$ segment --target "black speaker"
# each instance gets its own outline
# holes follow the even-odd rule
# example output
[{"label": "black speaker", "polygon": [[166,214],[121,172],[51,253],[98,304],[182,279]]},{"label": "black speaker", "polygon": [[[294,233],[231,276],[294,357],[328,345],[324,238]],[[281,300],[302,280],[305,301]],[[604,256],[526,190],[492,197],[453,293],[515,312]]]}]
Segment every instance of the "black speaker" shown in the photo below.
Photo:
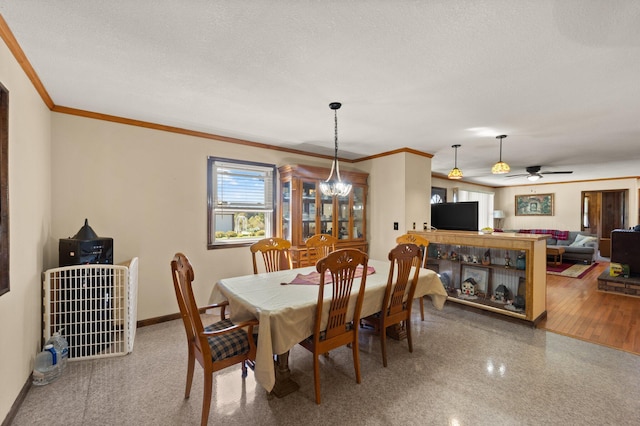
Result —
[{"label": "black speaker", "polygon": [[85,264],[113,264],[113,238],[97,238],[97,239],[86,241],[75,239],[60,239],[59,244],[59,266],[69,266]]},{"label": "black speaker", "polygon": [[69,266],[85,264],[113,264],[113,238],[98,237],[88,224],[88,220],[85,218],[85,224],[73,238],[59,239],[59,266]]}]

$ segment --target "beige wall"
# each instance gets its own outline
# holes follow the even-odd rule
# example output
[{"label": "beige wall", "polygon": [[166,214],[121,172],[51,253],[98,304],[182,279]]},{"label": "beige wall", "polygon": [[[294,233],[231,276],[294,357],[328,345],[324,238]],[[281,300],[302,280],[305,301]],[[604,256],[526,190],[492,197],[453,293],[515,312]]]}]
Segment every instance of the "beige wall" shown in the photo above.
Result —
[{"label": "beige wall", "polygon": [[[195,292],[201,303],[207,302],[213,284],[220,278],[252,273],[250,254],[247,248],[207,250],[206,242],[207,203],[206,168],[208,155],[285,165],[299,163],[328,167],[328,160],[256,148],[57,113],[52,113],[52,232],[48,235],[47,248],[51,261],[45,267],[56,267],[58,240],[75,234],[87,218],[91,227],[100,236],[114,238],[114,263],[136,256],[140,259],[138,319],[146,319],[178,312],[169,271],[169,262],[176,251],[182,251],[189,256],[196,270]],[[429,218],[430,158],[409,153],[400,153],[357,163],[343,165],[343,169],[369,172],[368,216],[368,239],[370,243],[370,256],[385,259],[397,236],[405,232],[415,221],[420,228]],[[399,222],[399,231],[393,231],[393,222]]]},{"label": "beige wall", "polygon": [[[633,226],[640,223],[638,197],[640,186],[640,180],[636,178],[616,179],[591,181],[516,186],[500,188],[493,188],[434,177],[432,181],[433,186],[447,188],[447,202],[453,202],[452,192],[453,188],[458,187],[464,189],[483,191],[495,191],[495,210],[504,210],[506,217],[501,224],[504,229],[555,229],[575,231],[580,230],[581,218],[581,191],[595,191],[628,189],[628,226]],[[550,216],[515,216],[515,195],[536,194],[554,194],[554,214]]]},{"label": "beige wall", "polygon": [[[429,201],[430,197],[431,167],[431,159],[405,152],[365,161],[357,164],[363,167],[370,173],[368,206],[369,210],[368,227],[369,255],[373,258],[386,259],[389,251],[395,244],[395,238],[412,228],[412,224],[416,221],[416,227],[421,227],[423,222],[428,222],[430,218]],[[394,222],[398,222],[398,231],[393,229]]]},{"label": "beige wall", "polygon": [[431,177],[431,158],[408,153],[404,153],[406,166],[405,173],[405,218],[404,222],[406,229],[400,226],[401,234],[413,229],[415,223],[415,230],[423,230],[423,224],[430,222],[430,199]]},{"label": "beige wall", "polygon": [[[506,215],[503,228],[508,229],[554,229],[576,231],[580,230],[581,224],[581,191],[619,190],[624,189],[628,190],[628,209],[629,215],[627,223],[630,227],[638,224],[638,179],[634,178],[628,179],[617,179],[553,184],[531,185],[503,188],[497,191],[495,208],[503,210]],[[515,196],[530,194],[549,194],[554,194],[554,214],[550,216],[515,216]]]},{"label": "beige wall", "polygon": [[139,257],[139,288],[138,319],[145,319],[176,313],[178,309],[172,287],[169,263],[176,251],[182,251],[189,257],[195,269],[194,291],[201,304],[207,303],[213,283],[221,278],[252,273],[250,252],[246,247],[229,249],[207,250],[207,156],[216,156],[281,165],[301,163],[328,167],[329,160],[297,155],[119,124],[63,114],[54,113],[52,121],[53,171],[53,219],[47,247],[55,261],[49,267],[56,266],[58,239],[75,235],[86,219],[98,236],[114,238],[114,262],[119,262],[135,256]]},{"label": "beige wall", "polygon": [[9,92],[9,141],[10,269],[10,292],[0,296],[0,373],[0,419],[4,419],[32,371],[34,356],[41,345],[41,273],[46,262],[45,244],[51,232],[51,215],[50,180],[51,171],[50,122],[50,112],[41,99],[4,43],[0,40],[0,81]]}]

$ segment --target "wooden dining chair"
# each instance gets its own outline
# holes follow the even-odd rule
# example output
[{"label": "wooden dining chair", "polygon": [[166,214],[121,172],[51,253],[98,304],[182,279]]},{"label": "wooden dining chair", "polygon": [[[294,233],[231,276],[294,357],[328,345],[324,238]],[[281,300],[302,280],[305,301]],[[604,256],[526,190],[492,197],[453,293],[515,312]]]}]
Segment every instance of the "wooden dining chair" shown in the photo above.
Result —
[{"label": "wooden dining chair", "polygon": [[400,244],[391,250],[388,256],[391,263],[381,312],[375,315],[379,323],[380,336],[383,366],[387,368],[386,339],[387,327],[398,324],[405,328],[408,342],[409,352],[412,352],[411,317],[411,311],[420,269],[414,267],[415,263],[420,257],[420,248],[414,244]]},{"label": "wooden dining chair", "polygon": [[289,249],[291,246],[291,242],[285,239],[274,237],[259,240],[250,246],[250,250],[252,255],[253,267],[254,274],[258,274],[257,252],[262,254],[265,271],[268,272],[291,269],[292,267]]},{"label": "wooden dining chair", "polygon": [[[419,235],[413,234],[405,234],[396,238],[396,244],[415,244],[420,247],[421,251],[420,259],[414,265],[418,268],[424,267],[427,260],[427,248],[430,242],[425,238]],[[421,320],[424,321],[424,297],[420,297],[419,300],[420,312]]]},{"label": "wooden dining chair", "polygon": [[339,242],[337,238],[328,234],[315,234],[307,239],[305,243],[307,250],[308,261],[310,265],[315,265],[317,261],[335,250],[336,243]]},{"label": "wooden dining chair", "polygon": [[185,398],[189,398],[193,377],[195,362],[196,358],[204,370],[204,390],[201,420],[201,425],[207,425],[212,395],[213,373],[238,363],[242,363],[242,378],[246,377],[247,373],[246,361],[255,360],[256,348],[253,337],[253,327],[259,325],[256,319],[235,324],[229,319],[225,319],[204,327],[199,313],[201,309],[223,307],[228,303],[210,305],[202,308],[198,307],[193,294],[192,285],[194,278],[194,271],[187,257],[181,253],[177,253],[171,263],[171,268],[176,296],[187,337],[188,351],[188,362]]},{"label": "wooden dining chair", "polygon": [[[359,320],[365,291],[368,257],[366,253],[356,249],[341,249],[331,253],[317,262],[316,269],[320,274],[320,281],[315,318],[314,334],[300,344],[313,353],[315,393],[316,404],[320,404],[321,400],[319,364],[319,355],[327,353],[333,349],[350,344],[352,349],[355,374],[357,383],[361,383],[358,336],[358,326]],[[347,318],[347,313],[358,266],[362,267],[362,276],[357,296],[353,318]],[[326,312],[324,299],[326,271],[330,271],[332,289],[331,298],[328,302],[328,314],[326,326],[322,325],[323,312]]]}]

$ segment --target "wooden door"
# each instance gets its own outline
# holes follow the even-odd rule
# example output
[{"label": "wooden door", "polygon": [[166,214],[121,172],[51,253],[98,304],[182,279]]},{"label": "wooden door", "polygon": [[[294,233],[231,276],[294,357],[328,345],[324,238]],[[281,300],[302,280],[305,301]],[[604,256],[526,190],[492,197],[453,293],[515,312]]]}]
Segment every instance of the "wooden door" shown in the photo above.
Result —
[{"label": "wooden door", "polygon": [[597,235],[599,240],[599,246],[600,256],[605,257],[610,257],[611,251],[611,232],[615,229],[626,229],[627,208],[626,205],[627,194],[627,190],[612,190],[610,191],[586,191],[582,193],[582,222],[581,230],[589,232]]}]

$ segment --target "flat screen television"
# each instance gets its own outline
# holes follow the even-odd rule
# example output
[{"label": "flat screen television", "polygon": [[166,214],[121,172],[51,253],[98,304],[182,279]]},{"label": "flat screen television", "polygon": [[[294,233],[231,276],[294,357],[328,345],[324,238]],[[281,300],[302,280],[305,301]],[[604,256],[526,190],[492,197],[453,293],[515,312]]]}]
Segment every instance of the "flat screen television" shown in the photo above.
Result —
[{"label": "flat screen television", "polygon": [[431,224],[435,229],[449,230],[478,231],[478,201],[471,202],[443,203],[431,204]]}]

